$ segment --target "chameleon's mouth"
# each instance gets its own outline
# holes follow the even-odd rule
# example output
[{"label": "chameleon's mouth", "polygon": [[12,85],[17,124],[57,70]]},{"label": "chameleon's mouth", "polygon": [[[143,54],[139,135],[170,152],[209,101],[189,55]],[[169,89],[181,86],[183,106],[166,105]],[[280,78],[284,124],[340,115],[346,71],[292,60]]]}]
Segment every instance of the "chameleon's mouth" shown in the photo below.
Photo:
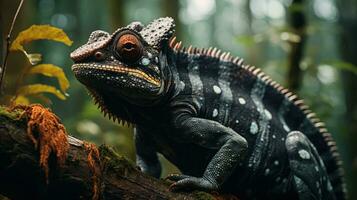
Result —
[{"label": "chameleon's mouth", "polygon": [[129,68],[119,65],[112,66],[112,65],[92,64],[86,64],[80,63],[78,64],[74,64],[72,65],[72,69],[75,73],[76,70],[87,69],[91,69],[98,70],[107,71],[124,74],[131,75],[146,81],[152,84],[157,87],[159,87],[162,85],[161,84],[160,80],[157,79],[146,73],[142,71],[137,69]]}]

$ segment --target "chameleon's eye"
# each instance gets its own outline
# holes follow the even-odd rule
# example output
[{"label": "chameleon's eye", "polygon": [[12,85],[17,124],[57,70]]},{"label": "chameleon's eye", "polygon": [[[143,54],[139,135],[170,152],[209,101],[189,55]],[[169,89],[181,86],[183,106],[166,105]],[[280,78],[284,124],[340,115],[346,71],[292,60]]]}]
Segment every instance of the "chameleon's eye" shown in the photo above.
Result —
[{"label": "chameleon's eye", "polygon": [[124,34],[117,40],[116,50],[124,61],[133,62],[137,61],[142,55],[142,45],[141,43],[135,35],[131,34]]}]

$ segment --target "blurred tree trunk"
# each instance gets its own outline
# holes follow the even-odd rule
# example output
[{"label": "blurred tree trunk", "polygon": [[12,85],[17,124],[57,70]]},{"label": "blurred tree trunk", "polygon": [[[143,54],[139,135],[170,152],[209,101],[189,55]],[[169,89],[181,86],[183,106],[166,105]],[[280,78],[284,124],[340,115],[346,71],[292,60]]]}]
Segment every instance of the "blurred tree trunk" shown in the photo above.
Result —
[{"label": "blurred tree trunk", "polygon": [[[0,52],[0,60],[1,66],[3,65],[4,49],[6,48],[5,44],[4,40],[5,42],[5,35],[3,25],[3,13],[1,9],[0,11],[0,49],[1,47]],[[3,3],[4,2],[0,1],[0,7],[3,8]],[[0,72],[0,74],[2,70],[1,68]]]},{"label": "blurred tree trunk", "polygon": [[[250,36],[250,37],[254,38],[255,32],[254,34],[253,26],[254,18],[253,14],[251,10],[250,3],[251,5],[251,0],[246,0],[245,4],[244,5],[245,15],[247,20],[247,24],[246,35]],[[248,53],[247,51],[247,56],[246,60],[249,61],[246,63],[254,63],[258,62],[260,53],[258,53],[256,53],[260,51],[260,48],[258,48],[258,45],[254,44],[256,45],[249,45],[251,46],[247,47]],[[260,65],[260,66],[264,66],[264,64]],[[263,53],[263,52],[261,53],[262,55]],[[264,49],[266,49],[265,47]]]},{"label": "blurred tree trunk", "polygon": [[179,15],[180,5],[179,0],[162,0],[162,4],[163,16],[168,16],[174,18],[176,26],[175,29],[175,34],[177,37],[179,41],[183,39],[182,31],[181,30],[182,26],[180,21],[179,19]]},{"label": "blurred tree trunk", "polygon": [[246,0],[246,2],[244,6],[246,12],[247,26],[247,33],[249,34],[253,34],[253,26],[252,28],[253,22],[253,17],[250,7],[251,0]]},{"label": "blurred tree trunk", "polygon": [[109,3],[110,12],[111,26],[112,31],[113,31],[120,27],[124,26],[126,21],[125,18],[125,1],[121,0],[110,0]]},{"label": "blurred tree trunk", "polygon": [[[347,135],[347,139],[350,143],[351,151],[352,159],[344,164],[347,168],[348,185],[350,186],[349,194],[351,198],[349,199],[357,199],[357,191],[350,187],[352,185],[356,186],[357,182],[357,150],[355,142],[357,141],[357,94],[356,96],[357,88],[357,79],[356,75],[348,72],[343,72],[341,74],[345,92],[346,114],[345,118],[346,120]],[[341,36],[340,41],[341,55],[342,59],[345,61],[357,66],[357,36],[357,0],[342,0],[338,1],[340,19],[339,17]]]},{"label": "blurred tree trunk", "polygon": [[306,39],[306,19],[304,9],[305,4],[304,0],[293,0],[291,5],[289,6],[288,21],[292,33],[297,35],[300,39],[299,41],[295,41],[291,40],[290,42],[291,48],[289,54],[288,67],[288,71],[287,80],[288,88],[292,90],[292,91],[296,91],[300,88],[302,79],[302,72],[300,66],[301,61],[303,57],[303,53]]}]

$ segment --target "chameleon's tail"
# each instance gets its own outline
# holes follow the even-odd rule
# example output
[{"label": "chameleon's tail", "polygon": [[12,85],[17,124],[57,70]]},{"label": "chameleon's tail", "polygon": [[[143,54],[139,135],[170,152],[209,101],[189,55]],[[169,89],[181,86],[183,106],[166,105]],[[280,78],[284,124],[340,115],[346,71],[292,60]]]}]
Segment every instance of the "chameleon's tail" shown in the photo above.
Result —
[{"label": "chameleon's tail", "polygon": [[[347,194],[346,185],[343,177],[344,173],[342,166],[342,162],[339,155],[336,144],[330,133],[327,130],[325,126],[307,106],[297,100],[299,105],[296,103],[292,104],[291,110],[295,110],[295,112],[300,114],[301,119],[303,119],[301,124],[299,125],[297,129],[305,134],[314,145],[316,148],[323,161],[325,166],[337,200],[344,200],[347,198]],[[295,109],[300,109],[300,113],[298,110]]]},{"label": "chameleon's tail", "polygon": [[316,148],[324,163],[337,200],[345,200],[347,195],[346,187],[343,176],[344,174],[342,167],[342,163],[335,143],[331,135],[327,130],[325,126],[308,107],[304,103],[304,102],[291,92],[272,80],[264,73],[254,66],[246,65],[241,66],[255,76],[259,78],[275,89],[279,94],[284,96],[283,101],[287,103],[282,114],[286,122],[292,130],[297,130],[305,134],[314,145]]},{"label": "chameleon's tail", "polygon": [[[343,177],[344,173],[342,166],[342,161],[340,160],[340,156],[337,149],[336,144],[331,135],[327,130],[322,122],[314,122],[311,118],[310,121],[313,127],[316,133],[306,134],[312,143],[314,143],[324,163],[335,194],[336,195],[336,199],[341,200],[345,200],[347,195],[346,185]],[[314,120],[318,120],[315,117]],[[310,114],[306,116],[311,116]]]}]

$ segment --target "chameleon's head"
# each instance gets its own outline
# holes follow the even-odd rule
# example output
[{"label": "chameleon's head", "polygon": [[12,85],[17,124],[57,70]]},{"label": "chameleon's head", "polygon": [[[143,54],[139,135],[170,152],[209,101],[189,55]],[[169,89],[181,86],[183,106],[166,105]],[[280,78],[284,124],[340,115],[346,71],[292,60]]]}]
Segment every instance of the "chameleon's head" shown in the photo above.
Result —
[{"label": "chameleon's head", "polygon": [[72,69],[77,79],[92,91],[96,91],[109,94],[117,95],[131,102],[139,104],[149,104],[158,99],[167,88],[166,82],[166,58],[163,50],[173,33],[174,25],[172,18],[161,18],[151,22],[146,28],[140,22],[134,22],[125,27],[119,29],[112,34],[102,31],[94,31],[90,36],[88,42],[71,53],[71,57],[74,62]]}]

